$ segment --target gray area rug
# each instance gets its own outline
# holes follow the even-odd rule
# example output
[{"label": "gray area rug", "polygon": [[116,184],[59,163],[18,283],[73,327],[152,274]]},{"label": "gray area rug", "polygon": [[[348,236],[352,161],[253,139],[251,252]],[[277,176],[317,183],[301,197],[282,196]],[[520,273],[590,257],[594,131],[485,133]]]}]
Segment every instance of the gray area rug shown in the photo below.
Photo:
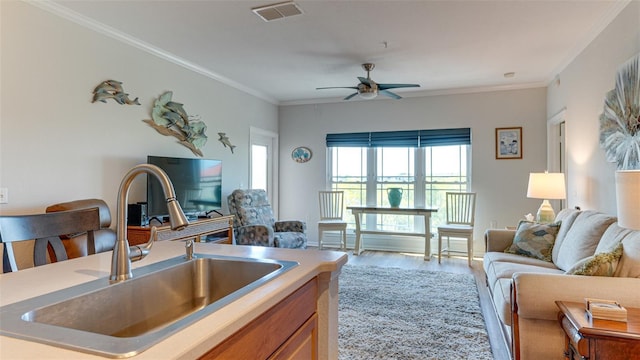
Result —
[{"label": "gray area rug", "polygon": [[478,292],[473,275],[367,266],[353,266],[347,264],[343,268],[339,281],[339,360],[366,359],[402,360],[411,359],[493,359],[484,321],[480,308]]}]

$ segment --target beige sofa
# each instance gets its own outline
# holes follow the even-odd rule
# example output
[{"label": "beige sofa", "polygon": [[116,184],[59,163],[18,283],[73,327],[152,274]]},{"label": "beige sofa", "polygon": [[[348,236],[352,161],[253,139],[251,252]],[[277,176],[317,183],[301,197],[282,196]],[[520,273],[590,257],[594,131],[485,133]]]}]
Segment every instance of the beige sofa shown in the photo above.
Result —
[{"label": "beige sofa", "polygon": [[[582,211],[567,209],[560,212],[556,219],[560,224],[551,253],[551,262],[504,251],[512,246],[516,230],[489,230],[485,233],[486,251],[483,264],[494,308],[502,326],[505,338],[510,344],[513,358],[527,360],[550,359],[563,359],[564,334],[557,320],[558,309],[555,303],[556,300],[582,302],[587,297],[618,300],[625,307],[640,307],[640,231],[633,231],[619,227],[614,217],[593,211]],[[622,242],[622,254],[616,266],[615,262],[608,268],[614,276],[598,276],[570,275],[565,272],[582,260],[581,264],[597,256],[599,260]]]}]

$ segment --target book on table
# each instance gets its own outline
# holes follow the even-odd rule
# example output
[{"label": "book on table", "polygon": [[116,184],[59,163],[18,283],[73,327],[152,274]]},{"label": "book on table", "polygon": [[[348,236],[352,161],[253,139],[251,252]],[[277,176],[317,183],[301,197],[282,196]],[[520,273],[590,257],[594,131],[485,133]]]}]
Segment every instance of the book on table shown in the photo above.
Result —
[{"label": "book on table", "polygon": [[586,311],[589,316],[593,319],[600,319],[627,322],[627,310],[616,301],[614,300],[602,299],[586,298]]}]

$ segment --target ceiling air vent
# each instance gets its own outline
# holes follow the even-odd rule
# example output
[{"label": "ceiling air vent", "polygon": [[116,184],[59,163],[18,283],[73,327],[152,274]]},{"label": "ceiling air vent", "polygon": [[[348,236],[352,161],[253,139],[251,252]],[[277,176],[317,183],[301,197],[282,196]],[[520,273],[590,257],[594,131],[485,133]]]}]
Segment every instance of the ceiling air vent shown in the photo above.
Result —
[{"label": "ceiling air vent", "polygon": [[253,8],[252,11],[262,19],[267,22],[280,19],[287,17],[298,15],[302,14],[302,10],[293,2],[283,2],[280,3]]}]

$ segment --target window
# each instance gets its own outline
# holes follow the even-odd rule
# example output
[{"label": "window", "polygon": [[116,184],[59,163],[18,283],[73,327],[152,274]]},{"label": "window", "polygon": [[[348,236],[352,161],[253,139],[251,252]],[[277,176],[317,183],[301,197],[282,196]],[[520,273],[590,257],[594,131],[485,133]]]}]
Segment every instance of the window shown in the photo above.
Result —
[{"label": "window", "polygon": [[[450,191],[468,191],[470,187],[470,129],[465,129],[468,134],[465,140],[455,139],[452,144],[440,141],[433,146],[424,143],[424,131],[404,132],[369,133],[368,139],[360,133],[356,134],[329,134],[327,137],[329,168],[328,180],[331,189],[345,191],[345,206],[352,205],[388,206],[387,192],[389,188],[401,188],[403,192],[402,206],[422,206],[443,208],[445,204],[445,192]],[[421,217],[414,216],[381,214],[366,216],[363,220],[362,228],[394,231],[421,232],[424,224]],[[398,146],[398,134],[406,138],[409,133],[417,134],[414,146]],[[385,142],[378,142],[375,147],[370,145],[382,136],[378,134],[388,135],[395,134],[393,146],[385,146]],[[444,220],[444,212],[437,212],[432,215],[432,233]],[[350,226],[355,227],[353,217],[347,216]],[[349,135],[353,135],[354,143],[348,143]],[[406,139],[399,144],[406,144]]]},{"label": "window", "polygon": [[[468,155],[470,151],[470,145],[450,145],[448,146],[440,146],[425,148],[425,178],[422,186],[425,190],[425,206],[432,207],[444,208],[446,203],[446,192],[465,192],[470,190],[470,177]],[[446,220],[446,215],[444,211],[439,211],[432,214],[432,226],[435,230],[439,224],[443,224]]]}]

